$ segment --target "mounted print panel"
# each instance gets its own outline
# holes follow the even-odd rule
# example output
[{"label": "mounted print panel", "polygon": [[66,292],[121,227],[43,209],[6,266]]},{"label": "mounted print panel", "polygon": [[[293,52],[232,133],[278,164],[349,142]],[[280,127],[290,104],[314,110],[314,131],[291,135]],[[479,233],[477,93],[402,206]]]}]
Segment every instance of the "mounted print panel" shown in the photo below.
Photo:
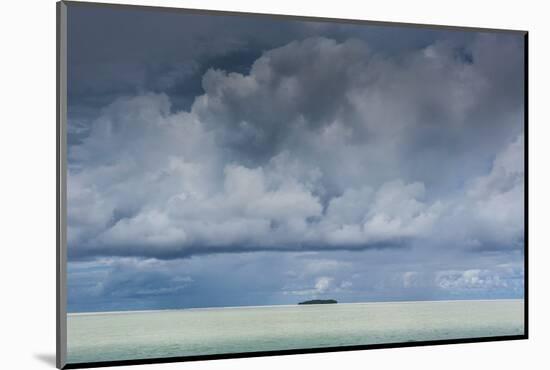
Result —
[{"label": "mounted print panel", "polygon": [[71,2],[58,3],[58,192],[58,366],[65,368],[391,347],[527,338],[526,261],[526,68],[527,32],[493,30]]}]

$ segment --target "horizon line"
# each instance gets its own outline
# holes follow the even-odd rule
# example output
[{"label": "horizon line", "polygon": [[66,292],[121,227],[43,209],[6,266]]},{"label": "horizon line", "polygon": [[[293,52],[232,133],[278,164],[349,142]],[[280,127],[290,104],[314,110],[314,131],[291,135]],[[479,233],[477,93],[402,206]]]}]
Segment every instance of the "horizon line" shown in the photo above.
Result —
[{"label": "horizon line", "polygon": [[[255,305],[249,306],[245,305],[237,306],[220,306],[200,307],[156,309],[134,310],[102,311],[91,311],[71,312],[67,312],[67,316],[87,316],[107,314],[143,313],[149,313],[163,311],[185,311],[198,310],[235,309],[261,308],[311,306],[313,305],[300,305],[297,303],[293,304],[283,304],[261,305]],[[454,299],[432,300],[404,301],[377,301],[355,302],[337,302],[336,304],[344,305],[365,304],[392,304],[421,303],[436,302],[440,303],[449,302],[476,301],[475,302],[508,301],[525,301],[524,297],[520,298],[470,299]]]}]

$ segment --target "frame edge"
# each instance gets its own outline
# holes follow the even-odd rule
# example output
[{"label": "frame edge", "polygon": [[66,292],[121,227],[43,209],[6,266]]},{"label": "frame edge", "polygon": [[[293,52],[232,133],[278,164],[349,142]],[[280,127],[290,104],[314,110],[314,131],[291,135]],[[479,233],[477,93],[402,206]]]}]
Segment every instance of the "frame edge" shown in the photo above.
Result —
[{"label": "frame edge", "polygon": [[58,1],[56,5],[56,131],[56,238],[56,367],[60,369],[66,367],[67,353],[66,279],[67,256],[66,243],[66,138],[67,116],[67,5],[62,1]]},{"label": "frame edge", "polygon": [[524,321],[524,326],[523,330],[526,339],[529,339],[529,33],[527,30],[523,36],[523,50],[524,54],[523,59],[523,112],[523,133],[524,146],[523,150],[524,170],[524,218],[523,233],[524,237],[523,244],[523,268],[524,272],[523,281]]}]

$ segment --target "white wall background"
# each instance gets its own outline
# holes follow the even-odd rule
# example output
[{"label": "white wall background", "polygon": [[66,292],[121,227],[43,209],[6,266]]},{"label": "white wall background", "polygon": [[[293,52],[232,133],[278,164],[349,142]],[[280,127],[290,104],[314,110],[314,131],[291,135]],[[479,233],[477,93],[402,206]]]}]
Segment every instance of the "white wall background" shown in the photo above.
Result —
[{"label": "white wall background", "polygon": [[[14,0],[2,2],[0,29],[1,96],[0,115],[0,280],[1,287],[0,306],[0,367],[7,369],[30,369],[53,368],[55,346],[55,0]],[[550,226],[545,213],[549,201],[550,177],[547,171],[550,158],[550,136],[547,87],[549,82],[550,56],[550,23],[542,1],[486,1],[388,0],[370,1],[342,0],[326,2],[308,0],[282,0],[261,2],[250,0],[139,0],[126,0],[136,4],[347,18],[501,28],[526,29],[530,31],[530,136],[530,213],[530,298],[531,340],[522,341],[456,345],[258,358],[142,366],[134,369],[179,369],[186,370],[311,368],[326,369],[386,369],[401,368],[424,369],[539,369],[548,368],[548,350],[550,346],[550,304],[547,269],[550,259],[548,230]]]}]

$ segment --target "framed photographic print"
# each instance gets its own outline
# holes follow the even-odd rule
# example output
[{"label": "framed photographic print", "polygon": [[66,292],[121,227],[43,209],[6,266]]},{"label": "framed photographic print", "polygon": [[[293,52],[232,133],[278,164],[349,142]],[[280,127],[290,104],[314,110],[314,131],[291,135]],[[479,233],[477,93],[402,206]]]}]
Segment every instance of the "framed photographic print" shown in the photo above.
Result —
[{"label": "framed photographic print", "polygon": [[70,368],[519,339],[527,337],[527,31],[472,28],[62,1],[58,3],[58,151],[57,367]]}]

